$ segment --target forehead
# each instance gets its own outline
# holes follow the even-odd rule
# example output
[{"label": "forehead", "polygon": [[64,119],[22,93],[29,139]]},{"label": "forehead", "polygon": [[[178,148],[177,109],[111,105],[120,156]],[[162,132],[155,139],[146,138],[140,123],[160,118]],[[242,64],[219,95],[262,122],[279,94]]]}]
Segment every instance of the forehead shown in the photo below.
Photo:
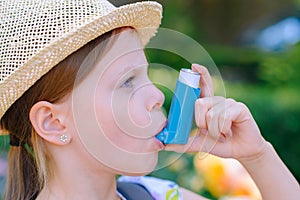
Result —
[{"label": "forehead", "polygon": [[97,47],[102,48],[99,44],[88,56],[85,63],[82,67],[85,68],[85,64],[94,65],[93,69],[85,79],[82,84],[80,81],[78,85],[81,85],[88,81],[90,85],[94,84],[100,81],[117,79],[124,74],[135,68],[143,66],[147,66],[147,61],[138,35],[134,29],[126,28],[119,33],[111,36],[108,43],[111,43],[106,46],[107,51],[104,55],[99,58],[97,55]]},{"label": "forehead", "polygon": [[134,29],[127,29],[112,37],[113,37],[114,44],[104,57],[96,64],[100,65],[103,71],[103,75],[118,76],[119,74],[123,74],[131,70],[131,69],[147,65],[148,64],[139,37]]}]

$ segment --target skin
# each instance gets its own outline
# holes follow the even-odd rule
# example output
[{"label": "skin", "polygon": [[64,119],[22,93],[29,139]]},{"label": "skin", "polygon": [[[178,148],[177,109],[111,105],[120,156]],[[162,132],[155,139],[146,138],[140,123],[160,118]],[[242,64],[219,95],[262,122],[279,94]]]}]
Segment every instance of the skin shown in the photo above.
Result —
[{"label": "skin", "polygon": [[[36,131],[45,141],[52,158],[49,162],[51,171],[48,182],[37,199],[73,199],[117,199],[115,174],[142,175],[151,172],[157,163],[158,153],[161,149],[180,152],[190,152],[207,151],[218,156],[236,158],[241,162],[252,176],[260,189],[265,199],[284,199],[285,195],[289,194],[299,198],[299,185],[281,161],[269,143],[264,140],[255,122],[246,106],[231,99],[213,96],[213,87],[211,78],[206,68],[202,66],[194,64],[191,69],[199,72],[201,76],[200,84],[202,89],[201,96],[195,104],[195,114],[196,122],[199,127],[199,134],[189,139],[188,145],[169,145],[164,147],[155,137],[165,125],[165,118],[161,111],[161,106],[164,100],[163,94],[149,81],[147,74],[147,61],[135,30],[127,30],[120,34],[113,46],[102,59],[96,61],[95,69],[74,89],[72,93],[59,102],[54,104],[44,101],[36,103],[32,108],[30,114],[30,119]],[[185,199],[205,199],[187,190],[183,189],[183,195]],[[64,142],[59,139],[62,134],[66,135],[68,139]]]}]

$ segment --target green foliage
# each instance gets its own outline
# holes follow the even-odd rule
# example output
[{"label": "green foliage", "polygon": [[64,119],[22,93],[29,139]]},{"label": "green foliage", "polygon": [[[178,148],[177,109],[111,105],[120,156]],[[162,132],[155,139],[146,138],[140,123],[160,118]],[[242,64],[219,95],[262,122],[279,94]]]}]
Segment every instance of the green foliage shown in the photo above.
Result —
[{"label": "green foliage", "polygon": [[294,88],[299,88],[300,86],[300,59],[299,55],[300,51],[300,44],[294,46],[290,49],[284,52],[276,53],[272,54],[269,56],[263,59],[260,70],[259,77],[260,78],[268,83],[273,86],[276,87],[288,86]]},{"label": "green foliage", "polygon": [[9,149],[9,135],[1,135],[0,138],[0,154],[2,153],[6,153]]},{"label": "green foliage", "polygon": [[300,0],[294,0],[295,4],[299,7],[300,7]]},{"label": "green foliage", "polygon": [[[300,179],[300,170],[299,166],[300,158],[300,149],[298,145],[300,142],[300,126],[299,122],[300,116],[300,67],[300,44],[298,44],[284,52],[271,54],[263,58],[259,70],[259,78],[265,81],[266,85],[259,85],[253,88],[252,92],[257,95],[257,100],[248,100],[249,107],[253,108],[253,113],[256,118],[258,123],[261,127],[262,132],[268,140],[270,140],[280,155],[299,181]],[[261,101],[265,103],[260,103]]]}]

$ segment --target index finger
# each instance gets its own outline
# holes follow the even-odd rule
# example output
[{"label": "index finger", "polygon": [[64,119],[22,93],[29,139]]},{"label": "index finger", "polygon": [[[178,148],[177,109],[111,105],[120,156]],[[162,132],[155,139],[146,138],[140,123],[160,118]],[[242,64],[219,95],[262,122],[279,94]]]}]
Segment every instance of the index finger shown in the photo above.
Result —
[{"label": "index finger", "polygon": [[200,97],[210,97],[214,96],[213,82],[209,72],[206,67],[202,66],[198,64],[192,64],[192,70],[197,72],[200,73],[200,82],[201,92]]}]

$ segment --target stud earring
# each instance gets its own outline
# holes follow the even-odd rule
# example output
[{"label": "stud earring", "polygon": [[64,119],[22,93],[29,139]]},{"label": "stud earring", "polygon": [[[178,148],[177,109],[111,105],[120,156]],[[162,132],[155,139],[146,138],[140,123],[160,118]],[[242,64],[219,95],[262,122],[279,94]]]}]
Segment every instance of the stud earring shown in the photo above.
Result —
[{"label": "stud earring", "polygon": [[60,136],[60,140],[64,143],[66,143],[68,139],[68,136],[63,134]]}]

